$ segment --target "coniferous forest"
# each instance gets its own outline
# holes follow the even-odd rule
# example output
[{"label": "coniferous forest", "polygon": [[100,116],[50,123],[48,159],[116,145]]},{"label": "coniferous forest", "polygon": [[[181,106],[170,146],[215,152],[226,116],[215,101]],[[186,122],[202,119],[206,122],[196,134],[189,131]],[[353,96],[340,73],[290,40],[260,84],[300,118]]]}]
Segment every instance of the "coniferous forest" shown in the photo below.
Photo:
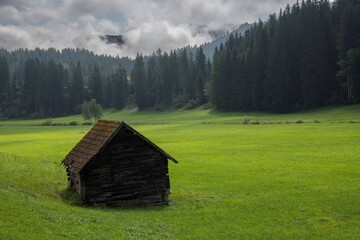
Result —
[{"label": "coniferous forest", "polygon": [[272,14],[266,22],[259,21],[243,36],[230,36],[226,44],[218,49],[214,56],[211,80],[211,102],[221,110],[269,110],[273,112],[283,113],[338,103],[360,103],[360,2],[356,0],[341,0],[334,2],[332,7],[328,1],[307,1],[288,6],[277,14]]},{"label": "coniferous forest", "polygon": [[43,50],[39,49],[32,50],[22,49],[11,51],[0,49],[0,116],[9,118],[28,117],[50,117],[68,114],[79,113],[83,102],[95,98],[103,107],[121,109],[127,106],[136,106],[141,110],[147,109],[162,110],[183,108],[188,109],[210,102],[216,109],[227,111],[267,111],[282,113],[334,104],[352,104],[360,102],[360,2],[356,0],[338,0],[332,3],[324,0],[307,0],[286,7],[276,14],[271,14],[266,21],[258,20],[244,35],[230,34],[227,41],[216,49],[212,59],[206,59],[201,46],[194,51],[191,47],[174,50],[169,53],[159,50],[149,56],[137,55],[135,59],[95,55],[87,50],[73,49],[65,49],[61,51],[54,49]]}]

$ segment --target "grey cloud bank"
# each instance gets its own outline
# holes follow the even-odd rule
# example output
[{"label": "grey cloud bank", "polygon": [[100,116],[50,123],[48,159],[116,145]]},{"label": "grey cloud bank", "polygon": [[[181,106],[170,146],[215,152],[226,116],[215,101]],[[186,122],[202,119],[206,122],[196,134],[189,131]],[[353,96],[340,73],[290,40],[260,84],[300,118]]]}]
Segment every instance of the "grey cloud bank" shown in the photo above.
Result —
[{"label": "grey cloud bank", "polygon": [[[124,56],[133,56],[138,52],[148,54],[160,48],[165,51],[189,45],[201,44],[212,39],[211,33],[220,29],[228,29],[245,22],[254,22],[260,18],[266,20],[269,14],[277,12],[287,4],[294,2],[289,0],[247,0],[243,1],[231,0],[215,0],[211,1],[197,0],[134,0],[130,1],[122,0],[117,1],[103,0],[64,0],[60,1],[50,0],[27,1],[23,0],[0,0],[0,46],[11,50],[18,48],[33,48],[37,47],[44,48],[54,47],[60,49],[69,47],[74,48],[85,48],[99,54],[104,54]],[[107,45],[98,37],[107,34],[123,35],[127,44],[120,47],[114,44]]]}]

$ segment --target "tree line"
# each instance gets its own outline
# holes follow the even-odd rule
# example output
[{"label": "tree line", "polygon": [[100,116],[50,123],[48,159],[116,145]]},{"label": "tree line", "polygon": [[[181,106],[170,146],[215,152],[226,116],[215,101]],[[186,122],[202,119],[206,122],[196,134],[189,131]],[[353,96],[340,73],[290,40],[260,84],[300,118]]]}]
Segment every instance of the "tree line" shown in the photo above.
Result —
[{"label": "tree line", "polygon": [[104,107],[121,109],[127,106],[137,107],[141,110],[148,109],[162,110],[183,108],[188,109],[210,102],[215,108],[226,111],[245,111],[262,110],[283,113],[333,104],[346,103],[351,104],[360,102],[360,3],[356,0],[337,0],[331,4],[326,0],[307,0],[287,6],[277,14],[271,14],[266,22],[259,20],[244,35],[230,34],[227,41],[215,50],[212,61],[206,58],[202,48],[195,49],[188,47],[168,52],[158,51],[149,56],[137,55],[135,59],[98,56],[86,50],[70,49],[60,51],[53,49],[44,50],[40,49],[31,50],[21,49],[10,52],[0,48],[0,113],[5,117],[45,117],[79,113],[84,102],[94,99]]},{"label": "tree line", "polygon": [[0,56],[4,56],[7,60],[10,67],[11,74],[14,70],[14,68],[18,68],[23,66],[26,61],[31,58],[38,58],[42,62],[47,62],[51,60],[57,63],[62,63],[65,68],[68,68],[71,64],[75,64],[80,60],[82,67],[82,71],[85,76],[89,74],[94,65],[97,64],[102,71],[103,74],[106,75],[111,74],[115,66],[121,64],[124,69],[128,72],[130,72],[132,68],[133,63],[133,59],[126,57],[114,57],[107,55],[98,55],[86,49],[74,48],[67,48],[60,50],[54,48],[44,49],[36,48],[31,50],[29,49],[22,49],[22,48],[11,51],[9,51],[3,48],[0,48]]},{"label": "tree line", "polygon": [[145,64],[141,55],[136,56],[132,77],[135,101],[141,109],[155,107],[173,108],[198,106],[208,101],[212,103],[215,108],[226,111],[269,111],[279,113],[284,113],[323,106],[331,104],[351,104],[360,102],[360,2],[356,0],[339,0],[332,3],[326,0],[303,0],[292,5],[288,5],[277,14],[272,14],[266,22],[260,20],[256,23],[243,35],[231,34],[225,43],[216,49],[211,63],[206,60],[201,47],[196,50],[195,57],[189,47],[167,54],[159,51],[151,56]]},{"label": "tree line", "polygon": [[360,103],[360,2],[356,0],[339,0],[334,2],[332,6],[328,0],[308,0],[288,6],[277,14],[270,15],[269,19],[265,22],[259,21],[243,36],[231,35],[225,44],[219,47],[214,54],[211,81],[211,102],[220,110],[265,110],[282,113],[340,103]]},{"label": "tree line", "polygon": [[140,109],[154,108],[158,110],[184,108],[190,108],[204,104],[207,100],[207,96],[205,93],[205,88],[211,73],[211,63],[207,60],[201,47],[196,50],[195,56],[187,47],[177,51],[171,51],[170,54],[165,52],[163,53],[159,50],[146,59],[146,64],[142,55],[137,54],[131,74],[134,101]]},{"label": "tree line", "polygon": [[142,110],[151,108],[161,110],[185,107],[191,108],[207,102],[204,90],[210,76],[211,68],[210,61],[207,61],[201,48],[199,48],[194,56],[188,47],[169,53],[158,51],[150,56],[144,57],[139,53],[133,61],[131,71],[127,71],[120,62],[112,67],[112,71],[108,74],[101,69],[99,64],[95,63],[91,68],[87,65],[87,72],[82,69],[84,64],[78,60],[76,64],[57,62],[47,55],[45,49],[42,55],[48,57],[29,57],[21,64],[9,64],[8,58],[4,55],[0,57],[0,90],[1,96],[0,113],[7,118],[24,117],[36,118],[41,117],[50,117],[62,115],[80,113],[84,102],[94,100],[105,108],[114,108],[121,109],[127,106],[137,107]]},{"label": "tree line", "polygon": [[41,61],[37,58],[28,58],[23,65],[19,69],[15,70],[10,78],[9,64],[3,55],[0,59],[0,113],[3,117],[12,118],[27,117],[31,118],[48,117],[52,117],[61,115],[81,113],[81,108],[83,103],[92,99],[97,99],[103,106],[108,107],[122,108],[126,105],[127,91],[127,77],[126,70],[120,65],[115,67],[111,74],[103,76],[97,64],[93,66],[88,75],[84,77],[80,60],[75,64],[71,64],[67,67],[52,60],[45,62]]},{"label": "tree line", "polygon": [[0,117],[12,118],[27,117],[31,118],[46,117],[51,117],[69,114],[80,113],[83,101],[89,101],[94,98],[99,98],[99,94],[107,94],[106,98],[101,95],[101,102],[103,99],[105,107],[115,107],[122,108],[125,103],[121,103],[122,98],[127,98],[121,94],[125,91],[123,87],[119,82],[127,82],[127,76],[126,72],[131,70],[134,60],[127,57],[113,57],[105,55],[97,55],[90,51],[83,49],[64,49],[60,51],[54,48],[44,49],[37,48],[33,50],[25,49],[18,49],[13,51],[9,51],[5,49],[0,49]]}]

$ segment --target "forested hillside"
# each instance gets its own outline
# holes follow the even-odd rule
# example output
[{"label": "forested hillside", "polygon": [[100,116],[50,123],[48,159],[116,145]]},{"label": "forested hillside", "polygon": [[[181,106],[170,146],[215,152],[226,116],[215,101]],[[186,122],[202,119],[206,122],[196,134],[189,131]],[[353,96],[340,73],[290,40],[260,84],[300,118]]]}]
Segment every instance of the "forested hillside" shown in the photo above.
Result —
[{"label": "forested hillside", "polygon": [[61,51],[53,49],[43,50],[39,49],[31,50],[21,49],[14,51],[0,50],[0,114],[4,117],[49,117],[78,112],[84,100],[96,99],[104,107],[112,107],[120,109],[127,105],[136,106],[141,110],[146,109],[163,110],[167,109],[192,108],[210,102],[217,109],[228,111],[246,110],[244,111],[263,110],[282,113],[332,104],[351,104],[360,102],[360,3],[356,0],[338,0],[332,3],[324,0],[309,0],[286,7],[277,14],[273,14],[265,21],[259,21],[243,34],[230,34],[227,41],[216,49],[212,59],[207,59],[201,46],[194,51],[190,46],[169,53],[158,50],[150,56],[137,55],[135,59],[98,56],[86,50],[65,49]]},{"label": "forested hillside", "polygon": [[360,2],[356,0],[339,0],[334,2],[332,8],[327,0],[313,1],[308,0],[287,7],[278,14],[272,14],[266,22],[260,21],[255,25],[243,36],[231,36],[226,43],[217,50],[214,56],[211,84],[211,101],[218,108],[224,110],[268,110],[281,113],[310,108],[336,103],[358,103],[360,99]]},{"label": "forested hillside", "polygon": [[[124,104],[119,103],[119,100],[113,100],[113,95],[121,99],[120,94],[126,90],[118,81],[126,81],[127,76],[125,68],[130,71],[133,64],[133,60],[127,57],[120,58],[102,55],[97,55],[85,49],[64,49],[61,51],[51,48],[46,50],[42,49],[36,49],[32,50],[24,49],[20,49],[13,51],[8,51],[0,48],[0,114],[4,117],[28,117],[32,118],[54,116],[79,112],[80,106],[84,100],[88,100],[92,98],[101,99],[105,106],[122,108]],[[107,94],[106,99],[103,95],[103,92]]]},{"label": "forested hillside", "polygon": [[218,109],[227,111],[246,110],[244,111],[263,110],[281,113],[289,112],[332,104],[350,104],[360,102],[360,2],[355,0],[338,0],[331,6],[330,2],[325,0],[315,1],[308,0],[288,6],[277,14],[272,14],[266,22],[260,21],[255,24],[243,35],[231,34],[226,42],[216,49],[212,62],[206,60],[200,47],[194,57],[191,51],[184,49],[180,52],[164,53],[159,52],[151,57],[151,61],[146,64],[142,64],[142,56],[137,56],[133,77],[135,102],[142,108],[161,106],[168,107],[191,107],[195,105],[200,105],[209,100]]},{"label": "forested hillside", "polygon": [[85,49],[74,49],[68,48],[59,50],[52,48],[46,49],[41,49],[37,48],[33,50],[23,49],[18,49],[13,51],[9,51],[0,47],[0,56],[4,56],[6,58],[11,69],[21,67],[28,59],[33,58],[38,58],[42,62],[47,62],[51,60],[57,63],[62,63],[66,67],[77,63],[77,61],[81,62],[82,66],[82,70],[84,75],[88,75],[95,64],[97,64],[101,69],[102,73],[106,75],[110,74],[113,70],[116,65],[121,64],[126,71],[130,71],[132,67],[133,61],[130,57],[114,57],[106,55],[97,55],[90,51]]},{"label": "forested hillside", "polygon": [[244,35],[246,31],[250,28],[252,24],[246,23],[242,23],[238,28],[231,32],[222,36],[215,40],[211,42],[203,44],[201,46],[206,57],[212,59],[212,58],[214,54],[215,48],[220,46],[222,42],[224,44],[230,35],[231,34],[233,34]]}]

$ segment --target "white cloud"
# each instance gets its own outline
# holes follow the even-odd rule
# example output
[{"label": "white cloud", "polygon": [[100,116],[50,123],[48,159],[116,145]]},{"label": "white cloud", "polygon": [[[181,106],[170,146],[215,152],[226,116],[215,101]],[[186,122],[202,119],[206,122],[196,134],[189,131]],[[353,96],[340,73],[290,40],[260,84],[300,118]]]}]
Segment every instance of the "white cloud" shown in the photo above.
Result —
[{"label": "white cloud", "polygon": [[171,25],[166,21],[155,21],[150,23],[144,23],[137,27],[138,28],[130,29],[125,35],[125,39],[130,43],[127,50],[134,52],[140,52],[148,54],[160,48],[163,50],[168,51],[177,47],[182,46],[199,44],[204,42],[209,39],[206,35],[198,34],[193,35],[192,31],[188,25],[179,25],[177,26]]},{"label": "white cloud", "polygon": [[29,43],[32,39],[31,35],[19,28],[15,26],[6,26],[0,25],[0,39],[1,47],[4,47],[11,50],[21,47],[25,48],[29,46],[28,42]]},{"label": "white cloud", "polygon": [[[200,44],[211,39],[211,32],[225,27],[230,29],[236,24],[255,21],[261,18],[266,20],[269,14],[276,12],[292,0],[215,0],[211,1],[199,0],[120,0],[116,1],[110,0],[36,0],[32,1],[18,0],[0,0],[0,47],[11,49],[28,47],[29,48],[39,47],[43,48],[54,47],[58,48],[75,47],[86,48],[97,53],[102,53],[121,56],[126,55],[134,56],[138,52],[148,54],[160,48],[166,51],[188,45]],[[107,45],[98,37],[105,34],[123,34],[127,44],[121,48],[115,44]]]},{"label": "white cloud", "polygon": [[21,16],[19,12],[15,7],[11,6],[4,6],[0,8],[0,20],[3,21],[13,21],[18,22],[22,20]]}]

